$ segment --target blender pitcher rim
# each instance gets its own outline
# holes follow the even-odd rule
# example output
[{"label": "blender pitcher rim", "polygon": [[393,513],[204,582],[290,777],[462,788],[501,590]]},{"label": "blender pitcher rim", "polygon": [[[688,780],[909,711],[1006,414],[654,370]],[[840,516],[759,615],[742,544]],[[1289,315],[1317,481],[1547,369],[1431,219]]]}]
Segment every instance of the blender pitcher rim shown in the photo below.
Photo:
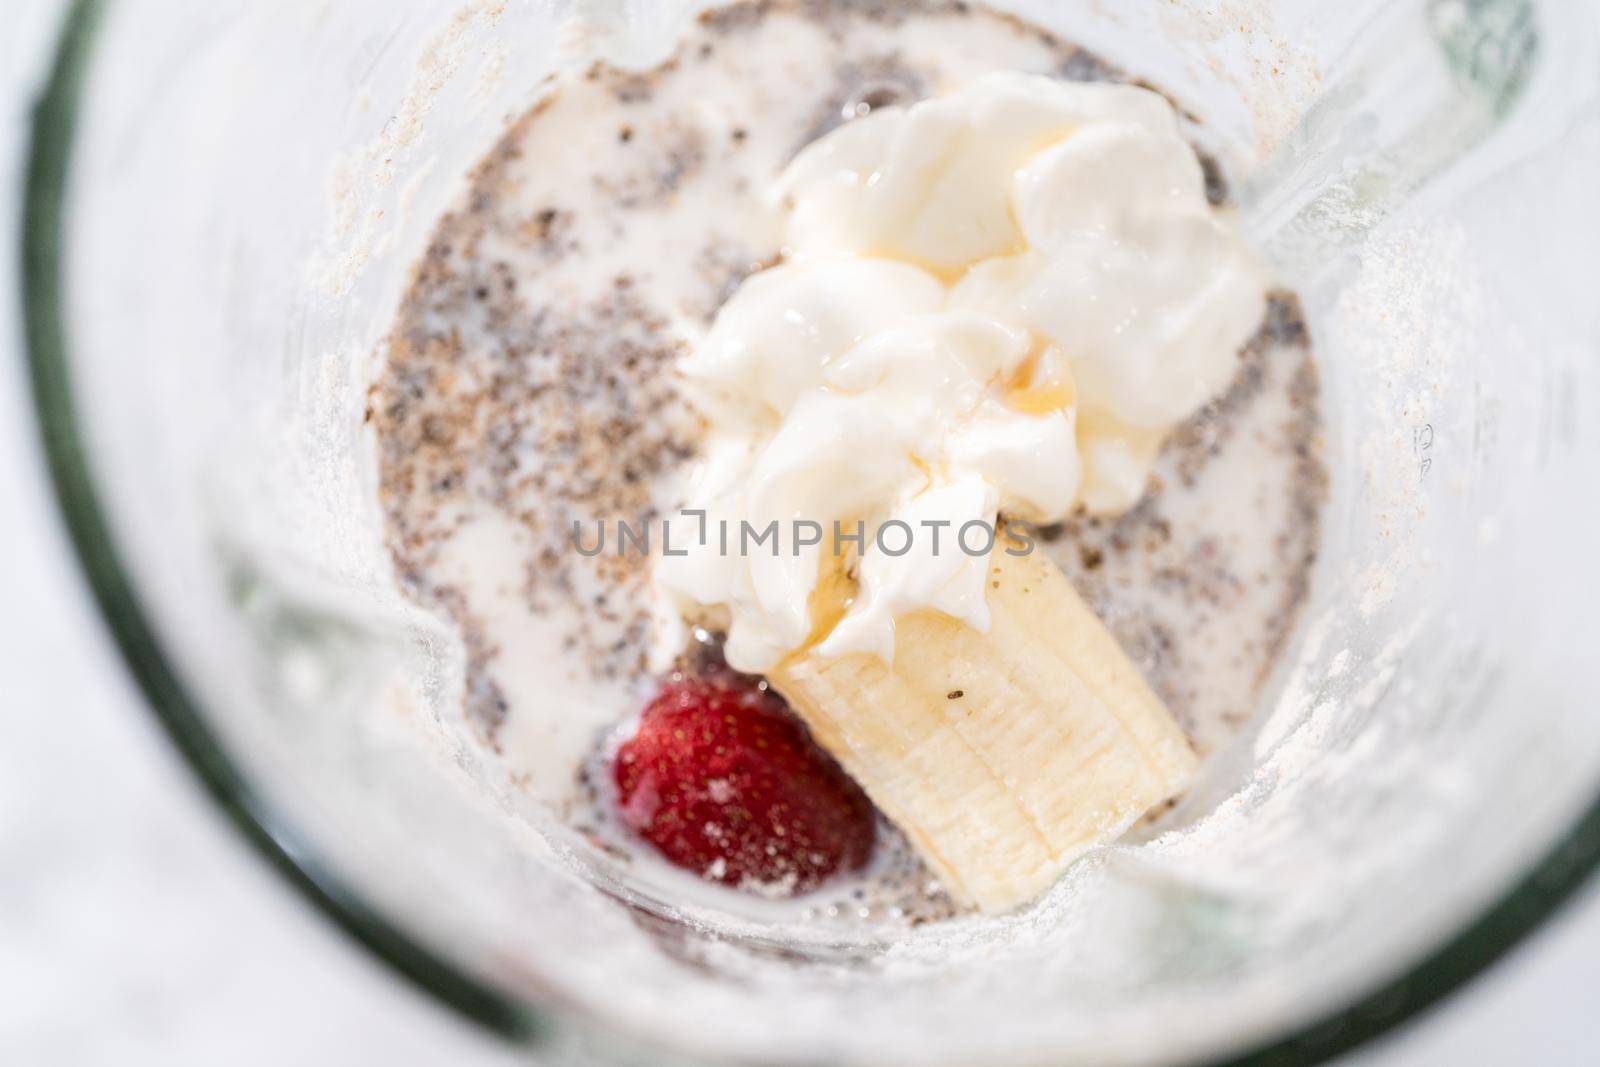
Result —
[{"label": "blender pitcher rim", "polygon": [[[46,81],[33,108],[23,187],[20,270],[24,352],[40,442],[56,505],[98,612],[131,676],[167,737],[231,824],[298,894],[402,977],[479,1026],[511,1042],[533,1045],[550,1036],[559,1020],[600,1026],[596,1019],[512,997],[412,937],[331,871],[270,806],[229,753],[164,646],[125,569],[94,483],[72,396],[62,274],[66,196],[81,93],[105,0],[70,0]],[[1600,867],[1600,794],[1559,842],[1492,904],[1404,971],[1303,1026],[1211,1063],[1211,1067],[1288,1067],[1321,1063],[1386,1033],[1435,1005],[1485,971],[1557,912]]]}]

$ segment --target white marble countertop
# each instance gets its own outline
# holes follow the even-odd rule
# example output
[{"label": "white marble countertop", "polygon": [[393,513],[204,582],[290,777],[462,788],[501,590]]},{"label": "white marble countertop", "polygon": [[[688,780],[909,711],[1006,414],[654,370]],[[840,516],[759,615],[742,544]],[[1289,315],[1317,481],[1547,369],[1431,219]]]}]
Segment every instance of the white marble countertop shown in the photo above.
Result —
[{"label": "white marble countertop", "polygon": [[[81,585],[47,492],[24,391],[14,293],[19,139],[59,8],[59,0],[8,0],[0,51],[0,233],[6,253],[0,259],[0,678],[5,681],[0,723],[0,1064],[194,1064],[449,1063],[457,1067],[510,1063],[518,1057],[417,994],[321,919],[248,850],[211,806],[140,704]],[[1592,1026],[1593,990],[1600,986],[1600,887],[1587,895],[1468,991],[1385,1042],[1348,1058],[1347,1067],[1409,1067],[1537,1062],[1548,1067],[1585,1067],[1600,1060],[1600,1040]]]}]

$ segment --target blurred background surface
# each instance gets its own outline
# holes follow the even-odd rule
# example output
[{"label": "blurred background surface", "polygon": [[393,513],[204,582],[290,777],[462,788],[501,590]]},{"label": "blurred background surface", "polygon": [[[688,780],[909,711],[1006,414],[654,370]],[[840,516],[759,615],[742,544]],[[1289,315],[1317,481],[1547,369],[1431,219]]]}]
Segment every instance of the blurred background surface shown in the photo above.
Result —
[{"label": "blurred background surface", "polygon": [[[76,572],[44,479],[22,361],[16,282],[20,189],[29,109],[48,60],[63,0],[6,0],[0,39],[0,343],[0,1064],[273,1065],[449,1063],[456,1067],[514,1063],[519,1058],[419,995],[323,921],[245,847],[199,789],[126,678]],[[1593,1026],[1594,989],[1600,988],[1600,886],[1595,886],[1479,983],[1383,1043],[1346,1058],[1340,1067],[1431,1067],[1525,1062],[1554,1067],[1600,1064],[1600,1034]]]}]

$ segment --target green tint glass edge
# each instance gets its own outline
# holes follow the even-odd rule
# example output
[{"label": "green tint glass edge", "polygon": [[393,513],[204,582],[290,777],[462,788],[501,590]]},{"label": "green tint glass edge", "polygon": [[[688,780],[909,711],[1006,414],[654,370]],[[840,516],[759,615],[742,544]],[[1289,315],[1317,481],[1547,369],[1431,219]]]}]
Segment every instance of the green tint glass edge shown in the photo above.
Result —
[{"label": "green tint glass edge", "polygon": [[[165,731],[230,821],[290,884],[336,924],[414,984],[469,1019],[508,1040],[531,1044],[550,1034],[553,1025],[540,1012],[494,990],[416,942],[360,902],[358,896],[312,860],[296,860],[313,852],[294,846],[291,830],[277,822],[229,757],[167,657],[122,567],[93,486],[71,396],[62,279],[66,187],[79,101],[92,41],[106,0],[72,0],[48,81],[34,110],[25,181],[21,258],[23,317],[26,354],[42,444],[56,498],[86,580],[123,659]],[[1424,1012],[1483,972],[1550,917],[1600,868],[1600,802],[1600,796],[1560,845],[1480,918],[1400,977],[1289,1036],[1212,1065],[1216,1067],[1311,1067],[1363,1044]]]},{"label": "green tint glass edge", "polygon": [[310,853],[291,846],[293,835],[275,819],[229,757],[169,661],[122,568],[93,484],[71,397],[62,280],[65,197],[79,99],[92,40],[104,6],[95,0],[75,0],[68,9],[50,78],[34,110],[25,182],[22,254],[22,289],[24,332],[33,393],[47,465],[64,521],[91,590],[126,664],[167,733],[224,813],[268,861],[318,908],[412,982],[465,1015],[512,1040],[531,1041],[545,1029],[539,1019],[421,947],[363,905],[327,871],[293,857]]}]

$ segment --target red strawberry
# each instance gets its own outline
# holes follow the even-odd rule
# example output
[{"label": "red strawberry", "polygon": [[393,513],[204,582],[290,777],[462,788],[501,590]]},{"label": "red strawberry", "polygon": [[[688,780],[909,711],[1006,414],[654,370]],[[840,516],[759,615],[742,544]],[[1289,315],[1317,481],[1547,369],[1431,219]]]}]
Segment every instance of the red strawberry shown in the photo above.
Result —
[{"label": "red strawberry", "polygon": [[858,786],[812,741],[778,695],[723,667],[695,676],[674,673],[644,711],[637,733],[619,748],[613,768],[622,822],[657,847],[670,862],[725,884],[800,893],[813,888],[839,870],[860,868],[867,860],[874,840],[873,808]]}]

